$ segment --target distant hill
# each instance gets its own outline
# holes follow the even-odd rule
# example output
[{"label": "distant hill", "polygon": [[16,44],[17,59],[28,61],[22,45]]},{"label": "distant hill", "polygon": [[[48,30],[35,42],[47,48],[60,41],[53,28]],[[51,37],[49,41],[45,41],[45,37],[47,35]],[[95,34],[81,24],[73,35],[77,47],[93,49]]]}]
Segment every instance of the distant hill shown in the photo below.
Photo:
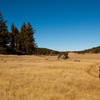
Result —
[{"label": "distant hill", "polygon": [[34,54],[39,55],[49,55],[54,56],[52,55],[57,55],[61,52],[53,50],[46,48],[36,48]]},{"label": "distant hill", "polygon": [[96,47],[93,48],[89,49],[88,49],[81,51],[76,51],[76,53],[82,53],[80,54],[87,53],[100,53],[100,46]]}]

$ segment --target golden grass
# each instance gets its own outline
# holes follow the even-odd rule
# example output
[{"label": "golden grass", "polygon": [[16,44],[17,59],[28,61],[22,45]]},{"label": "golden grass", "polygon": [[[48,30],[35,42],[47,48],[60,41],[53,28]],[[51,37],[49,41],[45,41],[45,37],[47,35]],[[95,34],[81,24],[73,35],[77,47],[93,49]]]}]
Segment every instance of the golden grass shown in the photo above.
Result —
[{"label": "golden grass", "polygon": [[[47,56],[24,56],[6,55],[0,55],[0,100],[100,100],[100,80],[98,77],[98,68],[100,65],[100,54],[88,54],[82,55],[71,53],[70,55],[70,59],[68,60],[57,60],[57,57],[51,56],[53,57]],[[77,60],[80,60],[80,62],[77,62]]]}]

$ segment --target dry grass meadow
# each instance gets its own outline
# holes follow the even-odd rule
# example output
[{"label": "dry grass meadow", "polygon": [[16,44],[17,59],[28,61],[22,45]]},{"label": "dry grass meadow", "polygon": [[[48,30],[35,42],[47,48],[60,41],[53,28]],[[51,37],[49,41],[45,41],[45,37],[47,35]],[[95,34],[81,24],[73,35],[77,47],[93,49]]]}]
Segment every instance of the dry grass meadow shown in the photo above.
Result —
[{"label": "dry grass meadow", "polygon": [[[100,100],[100,80],[98,77],[98,68],[100,65],[100,54],[84,54],[86,55],[78,54],[73,54],[71,53],[70,55],[70,59],[68,60],[57,60],[57,57],[55,56],[33,56],[35,55],[30,56],[26,56],[6,55],[0,55],[0,100]],[[79,61],[80,59],[80,63]]]}]

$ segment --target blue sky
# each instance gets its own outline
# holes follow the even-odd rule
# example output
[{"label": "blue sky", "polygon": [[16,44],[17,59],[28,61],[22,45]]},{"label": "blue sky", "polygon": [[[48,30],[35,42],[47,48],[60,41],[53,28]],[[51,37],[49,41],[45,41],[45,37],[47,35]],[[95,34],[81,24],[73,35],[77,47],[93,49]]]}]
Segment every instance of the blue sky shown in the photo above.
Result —
[{"label": "blue sky", "polygon": [[8,20],[7,24],[10,31],[10,26],[13,22],[20,30],[21,25],[25,22],[31,22],[31,23],[33,27],[36,31],[35,37],[36,39],[36,41],[39,47],[49,48],[51,49],[63,51],[66,50],[72,50],[70,51],[77,50],[81,50],[86,49],[100,45],[100,0],[0,0],[0,11],[2,11],[4,18]]}]

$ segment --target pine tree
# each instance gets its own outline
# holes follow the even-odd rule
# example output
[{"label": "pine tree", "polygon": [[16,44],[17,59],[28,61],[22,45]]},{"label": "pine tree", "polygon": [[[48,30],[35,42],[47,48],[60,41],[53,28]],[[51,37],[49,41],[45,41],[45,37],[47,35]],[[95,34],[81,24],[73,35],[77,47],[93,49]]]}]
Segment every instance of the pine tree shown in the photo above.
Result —
[{"label": "pine tree", "polygon": [[18,50],[19,48],[20,43],[18,42],[20,41],[19,32],[18,30],[14,25],[13,23],[11,26],[11,45],[12,49]]},{"label": "pine tree", "polygon": [[15,38],[15,47],[18,51],[20,47],[20,35],[18,30],[16,26],[15,29],[15,35],[16,33]]},{"label": "pine tree", "polygon": [[7,44],[9,44],[9,34],[6,24],[7,21],[4,21],[3,18],[2,14],[0,12],[0,52],[3,53],[8,52],[6,51],[7,47]]},{"label": "pine tree", "polygon": [[28,54],[34,54],[32,53],[36,50],[35,49],[37,46],[35,42],[35,40],[34,36],[35,30],[33,30],[32,26],[29,22],[27,25],[24,23],[21,28],[20,33],[17,28],[13,23],[11,26],[11,32],[8,32],[8,30],[6,24],[7,21],[3,20],[3,17],[1,13],[0,14],[0,53],[13,53]]},{"label": "pine tree", "polygon": [[26,24],[24,23],[21,28],[20,35],[20,49],[22,52],[26,52],[26,47],[27,35],[27,31]]},{"label": "pine tree", "polygon": [[37,46],[35,42],[35,40],[34,36],[35,30],[33,30],[32,25],[29,23],[28,22],[27,29],[27,33],[28,37],[27,42],[27,52],[31,54],[31,52],[32,54],[34,50]]},{"label": "pine tree", "polygon": [[11,28],[11,46],[13,50],[15,47],[15,27],[12,23]]},{"label": "pine tree", "polygon": [[21,44],[20,42],[21,46],[21,50],[26,54],[32,54],[33,53],[35,48],[36,48],[36,45],[34,35],[35,32],[32,28],[31,24],[29,22],[27,25],[24,23],[21,28],[20,35]]}]

